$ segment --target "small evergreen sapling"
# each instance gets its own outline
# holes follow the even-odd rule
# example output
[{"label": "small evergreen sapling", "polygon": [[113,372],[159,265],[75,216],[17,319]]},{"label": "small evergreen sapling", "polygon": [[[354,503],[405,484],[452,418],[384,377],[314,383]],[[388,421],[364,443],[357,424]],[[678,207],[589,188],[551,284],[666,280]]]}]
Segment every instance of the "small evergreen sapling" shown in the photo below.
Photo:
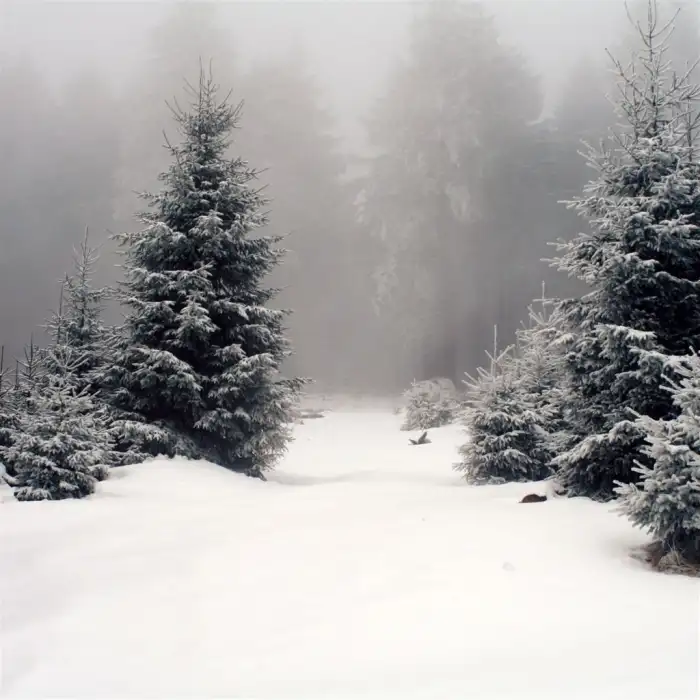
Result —
[{"label": "small evergreen sapling", "polygon": [[405,431],[425,430],[451,424],[455,419],[459,407],[459,403],[454,385],[449,379],[434,379],[417,382],[413,382],[411,388],[405,392],[404,397],[406,401],[406,412],[404,422],[401,429]]},{"label": "small evergreen sapling", "polygon": [[[19,417],[32,415],[36,409],[36,392],[45,381],[47,369],[45,351],[37,346],[32,335],[29,343],[24,349],[24,360],[15,359],[14,380],[10,381],[10,371],[4,369],[4,346],[2,353],[2,361],[3,369],[0,375],[2,382],[0,413],[0,447],[8,447],[11,443],[13,432],[20,428]],[[5,473],[5,479],[9,484],[16,473],[16,467],[10,454],[5,454],[0,461],[4,463]]]},{"label": "small evergreen sapling", "polygon": [[[10,443],[10,430],[18,428],[18,417],[15,392],[10,379],[10,369],[5,367],[5,347],[1,345],[0,350],[0,447],[7,447]],[[9,482],[9,480],[15,473],[13,466],[5,461],[0,467],[0,478],[8,477],[4,479]]]},{"label": "small evergreen sapling", "polygon": [[557,314],[557,301],[545,298],[545,287],[543,282],[541,299],[536,300],[540,307],[537,311],[533,305],[528,308],[529,324],[517,332],[517,359],[514,365],[516,383],[521,401],[532,408],[540,419],[534,427],[533,443],[536,447],[536,458],[548,465],[548,471],[553,472],[552,459],[569,444],[570,440],[565,414],[566,393],[564,387],[564,357],[566,338],[561,334],[560,319]]},{"label": "small evergreen sapling", "polygon": [[[99,260],[98,250],[89,244],[89,232],[87,228],[79,249],[74,250],[74,263],[72,275],[66,275],[61,287],[58,309],[52,315],[46,326],[53,343],[50,351],[43,356],[42,371],[44,376],[49,377],[54,374],[62,375],[67,371],[76,396],[87,395],[105,420],[111,436],[107,441],[115,447],[106,451],[104,459],[109,466],[121,466],[143,461],[147,455],[129,448],[121,449],[117,442],[123,431],[123,426],[115,424],[101,388],[101,381],[104,369],[108,366],[118,339],[118,333],[115,329],[105,327],[101,317],[110,290],[93,287],[92,278]],[[74,358],[68,367],[63,366],[67,358]]]},{"label": "small evergreen sapling", "polygon": [[45,381],[34,386],[31,397],[33,412],[19,412],[16,426],[8,429],[9,445],[0,448],[0,458],[13,466],[14,474],[10,482],[15,491],[15,497],[20,501],[54,500],[85,497],[94,491],[96,483],[107,476],[106,458],[112,446],[104,410],[97,408],[85,389],[78,391],[76,385],[76,371],[83,360],[64,347],[58,346],[49,350],[47,354],[53,371],[46,376]]},{"label": "small evergreen sapling", "polygon": [[547,478],[551,473],[548,463],[549,454],[546,448],[548,414],[537,410],[531,400],[523,398],[518,376],[518,360],[511,346],[500,353],[489,355],[491,361],[489,370],[479,368],[477,378],[469,378],[467,385],[467,406],[464,412],[464,423],[468,439],[460,449],[461,461],[455,465],[455,469],[464,472],[467,482],[476,485],[534,481]]},{"label": "small evergreen sapling", "polygon": [[31,410],[31,400],[35,391],[45,380],[47,372],[47,355],[46,350],[35,345],[33,333],[30,342],[24,349],[24,360],[17,360],[15,372],[15,401],[19,404],[24,403],[27,410]]},{"label": "small evergreen sapling", "polygon": [[53,315],[47,327],[55,345],[71,348],[81,356],[82,360],[79,367],[74,370],[78,390],[87,389],[92,395],[98,391],[97,380],[112,351],[110,344],[114,339],[113,334],[102,324],[102,315],[109,293],[107,289],[94,287],[92,279],[99,260],[99,250],[90,245],[88,228],[78,249],[74,251],[73,273],[66,276],[62,286],[58,312]]}]

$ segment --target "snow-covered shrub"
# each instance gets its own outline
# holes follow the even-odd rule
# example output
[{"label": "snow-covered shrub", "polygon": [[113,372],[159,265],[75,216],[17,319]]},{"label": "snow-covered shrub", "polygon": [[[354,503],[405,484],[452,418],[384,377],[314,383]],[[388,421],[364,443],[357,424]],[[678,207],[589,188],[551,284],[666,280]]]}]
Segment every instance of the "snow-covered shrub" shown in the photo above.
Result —
[{"label": "snow-covered shrub", "polygon": [[413,382],[411,388],[405,392],[404,397],[406,401],[406,414],[401,430],[424,430],[443,426],[454,422],[459,407],[459,403],[456,390],[453,383],[449,379],[439,378],[417,382]]},{"label": "snow-covered shrub", "polygon": [[647,433],[647,444],[644,450],[652,466],[638,465],[637,470],[642,479],[641,484],[623,484],[616,490],[621,498],[619,510],[637,526],[650,532],[660,547],[660,556],[672,554],[696,565],[700,563],[700,358],[695,354],[669,362],[679,377],[670,384],[674,403],[680,411],[678,417],[668,420],[654,420],[648,417],[640,417],[636,423]]}]

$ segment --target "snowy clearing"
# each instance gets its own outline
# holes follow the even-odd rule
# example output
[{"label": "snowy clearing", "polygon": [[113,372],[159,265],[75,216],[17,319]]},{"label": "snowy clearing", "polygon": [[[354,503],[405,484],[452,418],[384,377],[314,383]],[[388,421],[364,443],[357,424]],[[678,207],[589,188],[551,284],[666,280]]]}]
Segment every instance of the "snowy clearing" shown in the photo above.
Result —
[{"label": "snowy clearing", "polygon": [[266,484],[202,463],[163,461],[117,471],[95,496],[81,502],[1,503],[2,689],[3,697],[142,698],[220,697],[239,698],[568,698],[673,699],[698,697],[698,581],[649,572],[627,552],[645,539],[606,506],[576,499],[521,506],[518,498],[542,486],[468,487],[450,470],[463,435],[457,426],[430,431],[431,444],[412,448],[396,414],[365,410],[331,413],[298,427],[289,455]]}]

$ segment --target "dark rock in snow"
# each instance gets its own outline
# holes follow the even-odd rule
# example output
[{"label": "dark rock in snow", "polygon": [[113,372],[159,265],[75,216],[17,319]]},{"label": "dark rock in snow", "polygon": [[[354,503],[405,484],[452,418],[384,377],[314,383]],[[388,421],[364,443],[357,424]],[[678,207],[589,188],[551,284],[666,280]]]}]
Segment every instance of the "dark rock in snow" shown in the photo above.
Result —
[{"label": "dark rock in snow", "polygon": [[547,500],[547,496],[545,495],[531,494],[527,494],[519,503],[533,503],[542,502]]}]

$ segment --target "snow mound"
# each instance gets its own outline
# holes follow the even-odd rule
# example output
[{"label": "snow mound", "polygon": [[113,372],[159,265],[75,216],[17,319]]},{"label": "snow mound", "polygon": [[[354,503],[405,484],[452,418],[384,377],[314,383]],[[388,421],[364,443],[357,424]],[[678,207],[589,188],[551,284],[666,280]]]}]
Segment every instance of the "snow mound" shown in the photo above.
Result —
[{"label": "snow mound", "polygon": [[576,499],[521,506],[520,497],[544,485],[469,487],[450,469],[464,436],[454,425],[430,431],[431,444],[413,449],[399,429],[400,418],[385,412],[332,413],[298,427],[290,453],[266,484],[205,463],[161,460],[117,470],[95,495],[79,502],[0,503],[2,697],[141,698],[227,697],[265,699],[376,698],[558,698],[678,699],[696,697],[698,658],[698,581],[654,573],[629,557],[629,550],[645,540],[607,506]]}]

